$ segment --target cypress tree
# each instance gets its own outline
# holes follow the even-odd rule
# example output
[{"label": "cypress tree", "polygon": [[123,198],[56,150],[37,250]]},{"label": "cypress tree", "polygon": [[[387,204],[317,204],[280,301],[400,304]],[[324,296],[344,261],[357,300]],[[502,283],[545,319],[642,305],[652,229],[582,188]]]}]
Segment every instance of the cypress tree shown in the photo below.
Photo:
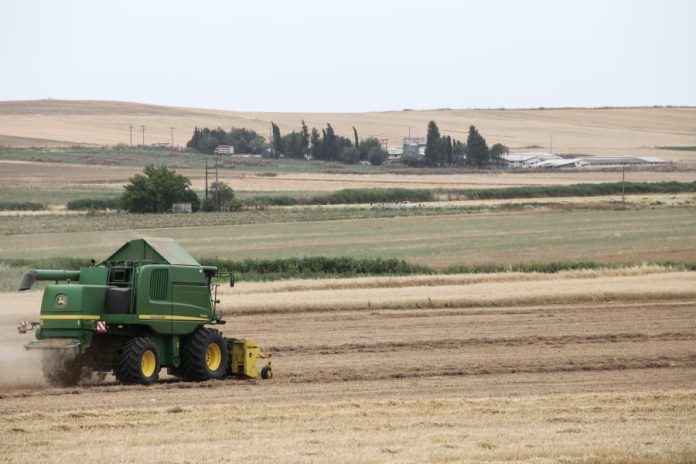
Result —
[{"label": "cypress tree", "polygon": [[478,131],[475,126],[471,125],[469,131],[466,148],[466,164],[470,166],[483,167],[490,165],[489,151],[485,140]]},{"label": "cypress tree", "polygon": [[426,144],[425,155],[426,161],[429,165],[433,166],[437,165],[442,157],[441,154],[441,144],[440,140],[441,138],[439,130],[435,122],[431,120],[428,124]]},{"label": "cypress tree", "polygon": [[301,135],[302,133],[302,144],[303,154],[305,154],[306,155],[309,151],[310,136],[308,128],[306,125],[304,120],[302,120]]},{"label": "cypress tree", "polygon": [[279,128],[276,124],[272,122],[272,127],[273,145],[276,155],[283,154],[283,148],[282,139]]}]

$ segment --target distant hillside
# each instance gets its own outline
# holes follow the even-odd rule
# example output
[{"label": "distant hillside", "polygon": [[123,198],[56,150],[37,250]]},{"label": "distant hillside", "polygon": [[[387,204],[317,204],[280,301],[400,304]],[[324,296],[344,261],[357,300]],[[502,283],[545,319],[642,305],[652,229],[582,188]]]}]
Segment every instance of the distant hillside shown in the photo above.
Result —
[{"label": "distant hillside", "polygon": [[311,127],[322,128],[329,121],[339,134],[352,138],[352,126],[356,127],[361,137],[374,136],[388,139],[389,147],[398,147],[407,135],[424,136],[428,120],[435,120],[443,133],[465,141],[470,124],[476,125],[490,144],[501,142],[518,151],[552,151],[558,154],[615,154],[659,156],[669,160],[696,160],[696,151],[661,150],[655,147],[696,146],[696,108],[547,109],[505,110],[454,110],[400,111],[365,113],[279,113],[241,112],[160,106],[124,102],[90,101],[37,100],[0,102],[0,146],[46,146],[87,144],[112,145],[129,142],[129,125],[133,125],[133,144],[142,143],[141,126],[145,125],[145,144],[170,141],[170,127],[174,127],[174,143],[183,146],[190,137],[194,127],[247,127],[268,136],[271,121],[277,123],[283,132],[299,128],[302,118]]}]

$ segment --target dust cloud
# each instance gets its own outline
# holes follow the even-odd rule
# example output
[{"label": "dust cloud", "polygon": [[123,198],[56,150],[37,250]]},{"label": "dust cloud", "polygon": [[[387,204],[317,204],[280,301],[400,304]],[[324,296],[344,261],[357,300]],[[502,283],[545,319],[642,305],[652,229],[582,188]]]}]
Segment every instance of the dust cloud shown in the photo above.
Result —
[{"label": "dust cloud", "polygon": [[23,334],[17,333],[17,326],[21,320],[34,321],[38,320],[41,297],[41,292],[29,292],[25,293],[0,293],[0,336],[0,391],[32,387],[44,387],[46,384],[43,378],[41,366],[42,353],[37,351],[29,351],[24,348],[24,344],[35,339],[34,331]]},{"label": "dust cloud", "polygon": [[41,370],[41,352],[27,350],[19,343],[0,343],[0,391],[10,389],[32,387],[41,387],[46,385]]}]

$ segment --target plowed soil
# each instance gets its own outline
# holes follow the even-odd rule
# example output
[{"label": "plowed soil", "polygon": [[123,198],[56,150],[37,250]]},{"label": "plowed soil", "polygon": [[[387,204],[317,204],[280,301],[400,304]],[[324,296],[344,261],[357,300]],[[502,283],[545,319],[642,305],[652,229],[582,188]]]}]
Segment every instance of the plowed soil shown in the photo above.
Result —
[{"label": "plowed soil", "polygon": [[[696,300],[682,297],[694,288],[684,288],[684,277],[694,273],[674,273],[674,284],[650,299],[630,301],[632,276],[626,276],[626,289],[615,291],[615,301],[559,304],[531,303],[458,307],[357,308],[303,310],[298,305],[307,289],[278,284],[268,291],[284,295],[291,310],[268,314],[243,305],[250,295],[263,293],[258,284],[242,284],[225,295],[229,323],[221,328],[226,335],[253,337],[272,355],[275,377],[269,381],[232,379],[218,382],[184,383],[165,376],[152,387],[118,385],[112,377],[65,390],[43,386],[33,358],[17,348],[27,338],[13,333],[13,322],[36,313],[41,295],[1,295],[6,311],[0,319],[4,337],[0,397],[0,454],[6,462],[63,462],[81,456],[122,461],[212,462],[244,460],[291,462],[486,462],[655,462],[692,462],[696,453]],[[570,274],[548,282],[555,287],[566,285],[570,293],[579,277]],[[381,284],[355,280],[357,296],[362,287],[373,290]],[[506,287],[482,282],[493,292],[504,292]],[[234,292],[240,292],[242,306],[234,308]],[[332,291],[325,281],[318,284],[317,292]],[[394,282],[384,283],[385,291],[394,292]],[[61,447],[48,449],[48,443],[61,443]]]}]

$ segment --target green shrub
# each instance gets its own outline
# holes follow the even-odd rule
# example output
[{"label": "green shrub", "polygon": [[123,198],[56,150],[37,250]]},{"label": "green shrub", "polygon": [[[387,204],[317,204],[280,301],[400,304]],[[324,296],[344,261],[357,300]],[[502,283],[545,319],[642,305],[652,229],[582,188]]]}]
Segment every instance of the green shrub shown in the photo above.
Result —
[{"label": "green shrub", "polygon": [[671,181],[654,183],[638,182],[586,184],[576,184],[564,186],[545,186],[515,187],[498,189],[492,188],[486,189],[452,190],[442,192],[448,194],[461,196],[471,199],[501,199],[578,196],[582,197],[621,194],[623,190],[626,194],[672,193],[696,192],[696,182],[681,182]]},{"label": "green shrub", "polygon": [[259,205],[268,206],[291,206],[296,205],[300,203],[297,199],[291,196],[287,195],[258,195],[244,200],[243,203],[249,206]]},{"label": "green shrub", "polygon": [[111,199],[81,199],[73,200],[67,203],[67,210],[96,210],[117,209],[121,209],[121,198],[113,198]]},{"label": "green shrub", "polygon": [[269,259],[247,259],[240,261],[228,260],[213,258],[198,260],[207,265],[217,266],[222,271],[234,273],[243,280],[262,280],[264,275],[270,280],[280,278],[308,278],[326,276],[339,276],[343,277],[367,275],[394,275],[429,274],[434,271],[428,267],[393,258],[386,259],[378,258],[328,257],[303,257],[301,258]]},{"label": "green shrub", "polygon": [[37,211],[46,209],[46,205],[41,203],[33,202],[0,202],[0,210],[5,211]]},{"label": "green shrub", "polygon": [[425,190],[421,190],[397,188],[391,189],[346,189],[334,192],[326,196],[315,197],[310,200],[310,203],[317,204],[347,204],[370,203],[391,203],[403,201],[420,202],[425,202],[434,201],[434,197],[431,191]]}]

